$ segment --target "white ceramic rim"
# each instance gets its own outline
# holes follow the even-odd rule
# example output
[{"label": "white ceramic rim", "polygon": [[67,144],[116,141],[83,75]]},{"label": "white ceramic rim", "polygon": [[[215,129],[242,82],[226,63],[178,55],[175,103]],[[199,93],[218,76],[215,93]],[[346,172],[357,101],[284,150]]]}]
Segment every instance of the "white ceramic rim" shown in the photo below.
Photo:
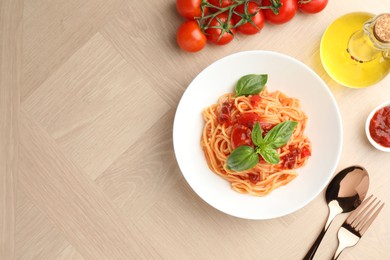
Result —
[{"label": "white ceramic rim", "polygon": [[[280,53],[269,51],[245,51],[232,54],[214,62],[207,67],[194,78],[184,93],[178,105],[173,126],[173,144],[177,161],[183,175],[187,182],[195,192],[199,196],[206,202],[213,207],[225,213],[239,218],[259,220],[262,219],[271,219],[287,215],[303,207],[313,200],[326,186],[329,182],[335,171],[339,161],[342,149],[343,140],[342,117],[334,97],[328,87],[324,82],[313,70],[303,63],[289,56]],[[273,212],[265,214],[251,214],[228,210],[222,205],[210,200],[209,195],[204,193],[204,189],[191,182],[192,177],[190,173],[184,171],[186,162],[179,157],[182,157],[178,148],[180,140],[175,138],[179,123],[177,119],[185,99],[187,99],[194,82],[205,74],[207,70],[214,68],[228,59],[234,58],[240,55],[257,55],[274,56],[278,58],[287,60],[286,63],[293,63],[304,70],[320,84],[321,93],[327,97],[336,118],[334,120],[334,130],[337,134],[333,153],[334,159],[329,167],[319,186],[317,186],[314,192],[307,196],[294,206],[294,207],[287,210],[283,209],[281,214]],[[210,169],[210,173],[221,179],[224,183],[226,181],[212,173]],[[249,196],[251,195],[246,195],[238,194],[242,196]]]}]

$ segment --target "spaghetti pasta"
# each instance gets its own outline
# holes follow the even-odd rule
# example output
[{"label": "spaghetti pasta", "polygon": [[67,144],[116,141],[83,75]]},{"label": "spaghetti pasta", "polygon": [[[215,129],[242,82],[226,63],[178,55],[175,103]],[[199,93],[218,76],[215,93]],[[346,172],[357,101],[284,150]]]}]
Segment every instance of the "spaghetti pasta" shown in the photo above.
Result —
[{"label": "spaghetti pasta", "polygon": [[[259,94],[246,96],[235,96],[231,93],[219,97],[218,103],[204,109],[203,116],[205,123],[201,140],[201,145],[204,151],[209,167],[212,171],[231,183],[232,188],[236,191],[242,193],[248,193],[257,196],[265,196],[273,190],[290,182],[297,176],[296,169],[305,165],[311,153],[312,149],[309,139],[303,134],[307,123],[307,116],[300,108],[300,103],[298,99],[289,97],[280,91],[271,92],[265,87]],[[259,162],[254,168],[239,172],[228,169],[226,162],[228,157],[237,146],[244,145],[253,145],[251,141],[251,131],[255,122],[259,122],[264,135],[276,125],[287,120],[298,122],[288,143],[277,149],[280,159],[279,164],[270,164],[259,156]]]}]

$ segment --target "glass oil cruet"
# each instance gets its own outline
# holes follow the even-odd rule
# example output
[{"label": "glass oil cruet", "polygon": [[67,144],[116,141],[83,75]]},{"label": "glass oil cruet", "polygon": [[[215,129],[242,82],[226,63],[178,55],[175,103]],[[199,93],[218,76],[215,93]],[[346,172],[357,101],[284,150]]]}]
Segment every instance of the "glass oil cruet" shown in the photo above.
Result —
[{"label": "glass oil cruet", "polygon": [[390,14],[381,14],[368,21],[364,24],[363,29],[356,32],[352,35],[349,41],[347,50],[350,54],[351,58],[361,63],[370,62],[376,59],[377,57],[382,55],[384,59],[390,59]]},{"label": "glass oil cruet", "polygon": [[321,59],[325,69],[334,80],[342,85],[354,88],[368,87],[378,82],[387,76],[390,71],[390,13],[375,15],[360,12],[347,14],[339,18],[332,23],[324,33],[321,43]]}]

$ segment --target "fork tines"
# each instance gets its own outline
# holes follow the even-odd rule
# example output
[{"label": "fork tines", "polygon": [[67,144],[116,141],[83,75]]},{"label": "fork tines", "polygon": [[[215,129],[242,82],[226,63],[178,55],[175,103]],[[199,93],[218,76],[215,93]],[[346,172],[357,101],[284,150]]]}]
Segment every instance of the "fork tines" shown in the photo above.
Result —
[{"label": "fork tines", "polygon": [[384,203],[379,200],[372,195],[365,199],[361,204],[346,220],[346,224],[350,225],[350,227],[354,229],[355,233],[356,231],[360,237],[364,234],[369,227],[378,215],[384,206]]}]

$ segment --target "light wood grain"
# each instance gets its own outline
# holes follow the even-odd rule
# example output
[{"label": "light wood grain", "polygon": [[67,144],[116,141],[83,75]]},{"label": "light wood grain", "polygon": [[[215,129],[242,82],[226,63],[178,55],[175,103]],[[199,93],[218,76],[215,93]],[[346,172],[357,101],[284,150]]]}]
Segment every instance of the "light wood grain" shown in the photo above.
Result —
[{"label": "light wood grain", "polygon": [[82,257],[74,247],[70,246],[69,246],[66,248],[59,254],[54,258],[52,259],[59,260],[82,260],[86,259]]},{"label": "light wood grain", "polygon": [[[370,191],[390,205],[390,182],[388,154],[377,151],[367,141],[363,128],[365,117],[374,106],[390,98],[390,76],[370,88],[356,90],[343,87],[330,78],[321,64],[319,49],[321,37],[327,26],[338,17],[349,12],[364,11],[378,14],[389,11],[390,0],[365,1],[360,0],[330,1],[324,11],[315,15],[298,14],[289,23],[277,26],[269,24],[256,36],[237,35],[235,40],[226,46],[207,45],[200,53],[187,53],[179,50],[175,41],[176,30],[184,20],[175,11],[175,1],[71,0],[1,0],[0,8],[0,259],[46,260],[123,259],[301,259],[322,228],[328,211],[322,194],[300,210],[281,218],[263,221],[251,221],[231,217],[211,207],[196,195],[183,178],[175,160],[172,142],[172,127],[175,111],[181,96],[193,78],[212,62],[232,53],[248,50],[271,50],[289,55],[308,65],[324,80],[335,97],[343,117],[344,143],[338,170],[353,164],[363,165],[370,173]],[[390,259],[390,207],[386,206],[359,244],[341,255],[341,259]],[[336,233],[346,216],[340,216],[335,219],[314,259],[329,259],[337,245]]]},{"label": "light wood grain", "polygon": [[28,9],[24,18],[23,29],[23,87],[21,91],[21,98],[23,100],[36,89],[60,66],[80,47],[88,41],[100,28],[113,11],[120,7],[121,0],[90,0],[84,1],[72,0],[68,1],[58,0],[51,1],[39,0],[29,0],[26,5]]},{"label": "light wood grain", "polygon": [[[177,255],[187,256],[191,259],[254,259],[258,257],[262,259],[287,259],[288,255],[292,259],[299,259],[301,252],[293,250],[306,240],[303,234],[299,239],[293,239],[296,234],[296,227],[304,224],[305,220],[300,217],[308,212],[304,209],[293,215],[287,216],[276,220],[256,221],[238,219],[224,214],[209,206],[193,193],[191,189],[183,179],[152,208],[149,213],[137,222],[137,226],[144,232],[150,232],[156,234],[164,234],[165,239],[161,239],[157,236],[150,236],[152,243],[162,255],[164,259],[174,259]],[[290,249],[275,251],[276,243]],[[169,245],[176,245],[174,251]]]},{"label": "light wood grain", "polygon": [[20,157],[20,184],[32,200],[62,232],[66,236],[70,243],[80,250],[82,254],[92,259],[124,259],[128,257],[139,257],[147,253],[141,251],[140,241],[134,237],[108,199],[97,186],[83,174],[71,160],[67,160],[52,138],[29,118],[30,117],[23,112],[20,117],[21,132],[20,139],[21,150]]},{"label": "light wood grain", "polygon": [[160,196],[170,191],[177,181],[182,178],[174,158],[172,139],[172,130],[174,110],[172,110],[154,124],[149,131],[144,134],[149,138],[142,138],[118,158],[96,181],[103,189],[116,205],[125,214],[128,221],[135,221],[151,209],[160,198]]},{"label": "light wood grain", "polygon": [[20,91],[21,71],[22,65],[21,60],[22,48],[22,27],[23,1],[15,0],[5,0],[0,2],[0,259],[5,259],[12,258],[14,254],[15,234],[15,219],[16,197],[18,162],[18,143],[19,139],[18,126],[18,116],[20,100]]},{"label": "light wood grain", "polygon": [[66,239],[41,210],[37,208],[25,193],[18,189],[17,194],[16,222],[15,235],[16,238],[14,247],[18,249],[15,252],[15,259],[52,259],[61,251],[70,246],[69,242]]},{"label": "light wood grain", "polygon": [[79,50],[30,97],[23,104],[26,109],[46,130],[82,168],[93,180],[98,176],[157,120],[169,109],[168,105],[158,96],[135,70],[135,64],[128,65],[116,51],[101,35],[97,34],[84,46]]}]

